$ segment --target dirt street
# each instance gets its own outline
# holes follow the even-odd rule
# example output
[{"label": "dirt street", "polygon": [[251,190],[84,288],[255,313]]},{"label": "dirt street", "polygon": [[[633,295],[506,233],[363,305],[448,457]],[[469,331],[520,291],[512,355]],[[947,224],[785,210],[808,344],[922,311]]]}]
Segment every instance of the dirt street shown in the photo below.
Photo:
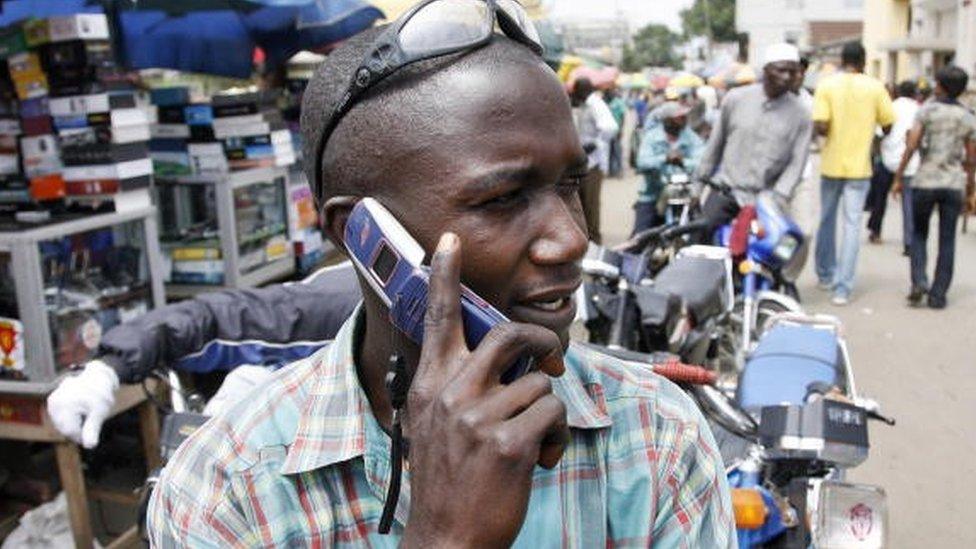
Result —
[{"label": "dirt street", "polygon": [[[859,392],[881,402],[885,413],[898,419],[895,428],[872,421],[870,433],[872,446],[869,460],[851,473],[850,480],[881,485],[888,491],[892,547],[976,547],[976,524],[972,506],[976,495],[976,384],[976,294],[976,220],[972,221],[970,232],[959,236],[954,283],[949,295],[949,307],[942,311],[908,309],[904,304],[909,284],[908,259],[901,255],[901,209],[892,203],[887,212],[881,246],[868,244],[864,230],[856,286],[851,304],[843,308],[830,305],[828,294],[816,289],[812,253],[799,286],[808,311],[836,315],[844,322]],[[602,201],[603,233],[608,244],[621,241],[629,234],[633,221],[632,206],[639,178],[631,176],[605,182]],[[818,182],[813,178],[804,183],[793,202],[796,216],[809,234],[816,230],[819,197]],[[934,263],[933,241],[938,229],[934,226],[930,235],[930,263]]]}]

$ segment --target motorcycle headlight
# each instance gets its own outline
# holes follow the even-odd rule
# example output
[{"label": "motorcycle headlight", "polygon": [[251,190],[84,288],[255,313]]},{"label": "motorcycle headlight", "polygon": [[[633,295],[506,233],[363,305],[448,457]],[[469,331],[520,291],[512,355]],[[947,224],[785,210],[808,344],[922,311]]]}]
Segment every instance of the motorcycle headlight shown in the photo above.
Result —
[{"label": "motorcycle headlight", "polygon": [[889,545],[887,529],[887,511],[886,496],[883,489],[875,486],[828,481],[823,481],[820,486],[819,501],[812,522],[815,526],[813,545],[821,549],[844,548],[881,548]]},{"label": "motorcycle headlight", "polygon": [[773,253],[775,257],[784,263],[786,263],[790,261],[800,244],[799,240],[795,236],[788,234],[784,234],[781,238],[774,249]]}]

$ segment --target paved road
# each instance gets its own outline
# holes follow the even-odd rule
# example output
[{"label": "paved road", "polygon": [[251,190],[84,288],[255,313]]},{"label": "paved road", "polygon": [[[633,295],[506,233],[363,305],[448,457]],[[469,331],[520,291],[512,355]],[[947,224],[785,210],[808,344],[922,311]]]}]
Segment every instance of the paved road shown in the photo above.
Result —
[{"label": "paved road", "polygon": [[[908,288],[908,263],[901,253],[899,208],[889,208],[881,245],[863,244],[853,302],[842,309],[829,304],[829,295],[816,289],[811,259],[799,285],[807,310],[838,315],[844,322],[859,391],[880,401],[886,413],[898,419],[896,428],[874,422],[871,426],[871,458],[851,474],[852,481],[882,485],[889,494],[891,547],[976,547],[976,376],[976,235],[976,220],[970,232],[959,237],[954,285],[949,296],[949,308],[943,311],[907,309],[903,301]],[[606,181],[603,194],[604,236],[608,243],[620,242],[628,235],[634,219],[630,207],[636,194],[637,177]],[[818,202],[816,182],[810,180],[801,187],[794,202],[797,217],[808,232],[815,230]]]}]

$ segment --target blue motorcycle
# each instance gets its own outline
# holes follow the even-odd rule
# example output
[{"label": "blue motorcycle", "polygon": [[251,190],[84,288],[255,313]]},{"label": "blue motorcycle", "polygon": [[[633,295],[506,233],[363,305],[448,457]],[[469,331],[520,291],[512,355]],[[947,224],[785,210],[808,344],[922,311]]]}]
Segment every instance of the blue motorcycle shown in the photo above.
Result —
[{"label": "blue motorcycle", "polygon": [[827,547],[880,548],[889,545],[886,495],[881,487],[847,482],[846,471],[866,461],[869,451],[867,420],[876,419],[894,426],[894,421],[880,414],[878,403],[860,396],[856,387],[850,358],[839,320],[832,317],[785,313],[770,318],[767,330],[749,356],[733,394],[706,385],[690,389],[710,421],[727,467],[740,547]]},{"label": "blue motorcycle", "polygon": [[[724,351],[740,369],[745,356],[765,329],[768,319],[778,313],[803,311],[795,283],[805,264],[810,244],[802,230],[787,212],[786,207],[770,192],[758,193],[754,204],[743,208],[736,220],[717,229],[713,236],[713,244],[731,249],[735,263],[734,274],[736,301],[731,329],[735,341],[725,340]],[[730,193],[729,188],[710,183],[711,187],[718,192]],[[744,250],[740,245],[745,238]]]}]

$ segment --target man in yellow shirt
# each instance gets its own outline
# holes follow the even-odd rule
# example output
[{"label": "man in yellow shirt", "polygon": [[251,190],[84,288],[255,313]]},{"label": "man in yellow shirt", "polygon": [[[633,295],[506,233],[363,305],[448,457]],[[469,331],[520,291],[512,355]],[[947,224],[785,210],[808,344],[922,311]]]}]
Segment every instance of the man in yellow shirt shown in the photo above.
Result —
[{"label": "man in yellow shirt", "polygon": [[[895,119],[891,99],[881,82],[864,74],[865,50],[858,41],[844,45],[842,52],[842,71],[819,83],[814,97],[813,116],[816,132],[826,138],[822,151],[821,216],[816,245],[816,269],[820,288],[834,292],[832,302],[836,305],[846,305],[851,297],[860,242],[861,217],[869,187],[871,173],[870,150],[876,127],[881,126],[886,135]],[[838,209],[842,209],[843,237],[839,257],[836,251],[836,230]]]}]

